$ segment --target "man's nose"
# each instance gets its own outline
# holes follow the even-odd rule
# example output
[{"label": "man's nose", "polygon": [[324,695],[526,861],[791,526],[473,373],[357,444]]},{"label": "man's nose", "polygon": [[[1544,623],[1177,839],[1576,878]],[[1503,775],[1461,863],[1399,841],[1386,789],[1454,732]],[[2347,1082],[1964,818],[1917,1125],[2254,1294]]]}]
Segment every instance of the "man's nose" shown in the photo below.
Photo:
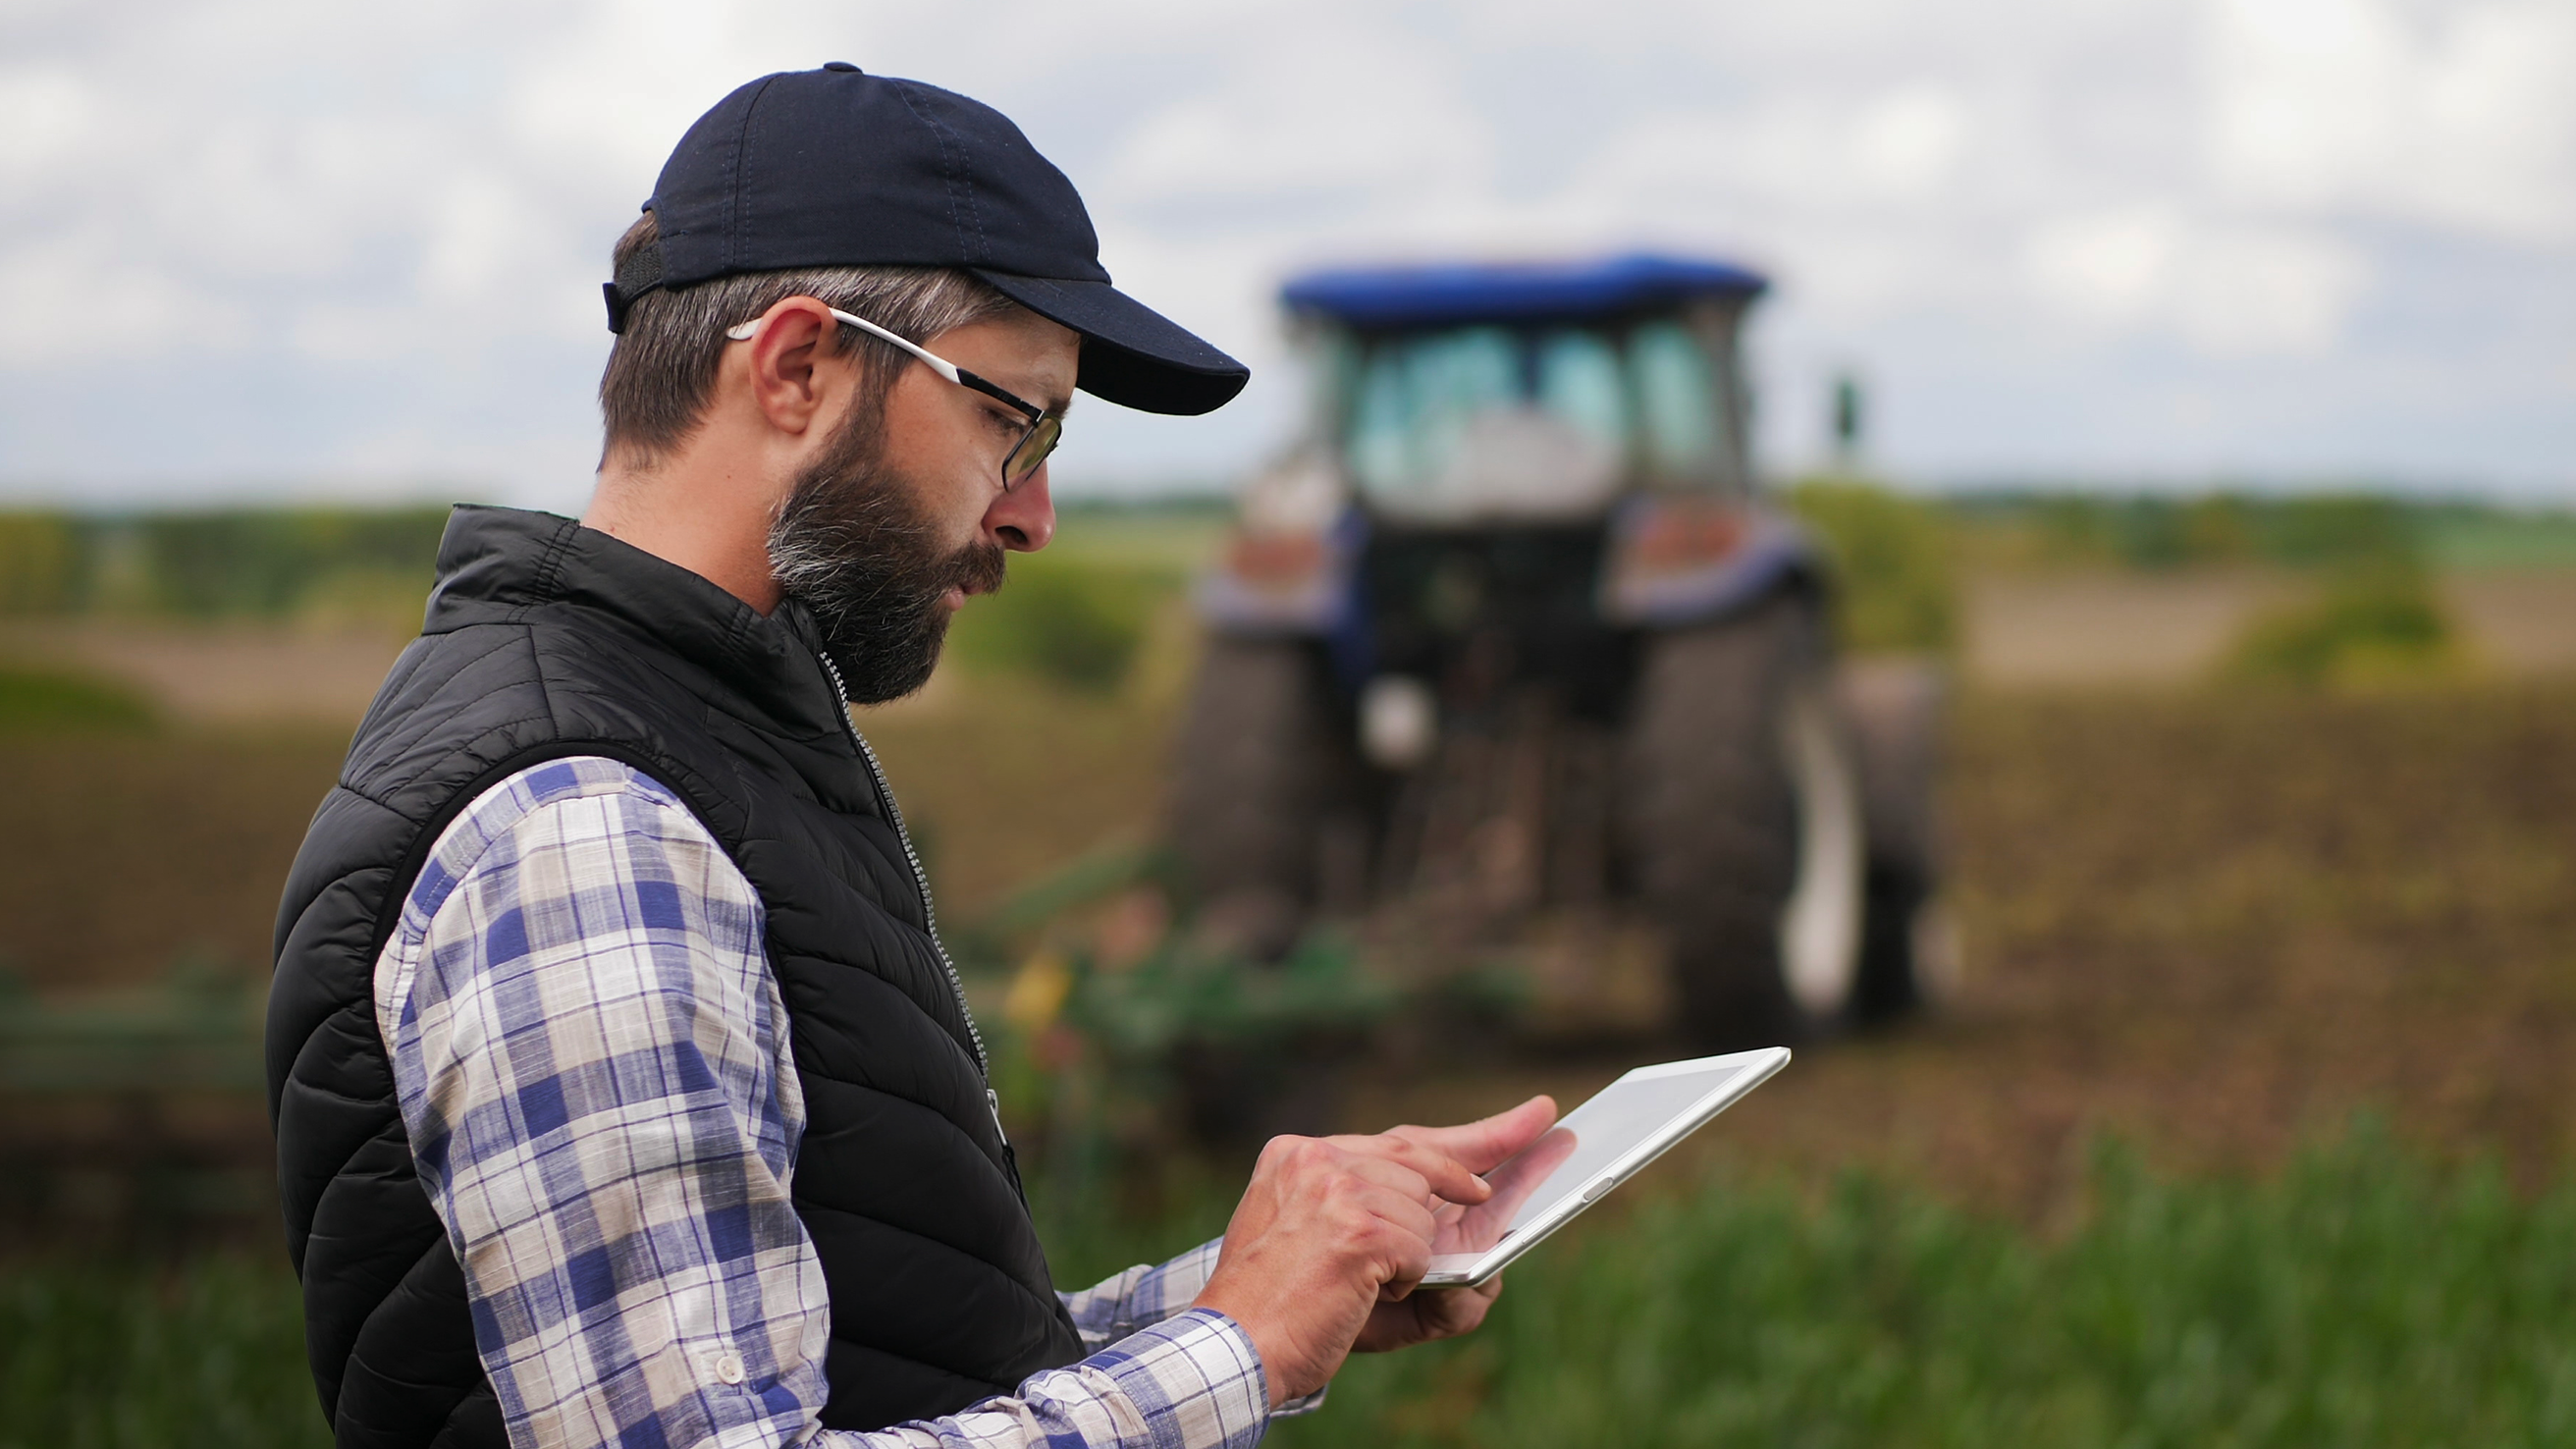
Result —
[{"label": "man's nose", "polygon": [[983,520],[986,534],[1008,550],[1033,552],[1046,546],[1055,531],[1056,514],[1051,500],[1048,465],[1043,464],[1030,476],[995,499]]}]

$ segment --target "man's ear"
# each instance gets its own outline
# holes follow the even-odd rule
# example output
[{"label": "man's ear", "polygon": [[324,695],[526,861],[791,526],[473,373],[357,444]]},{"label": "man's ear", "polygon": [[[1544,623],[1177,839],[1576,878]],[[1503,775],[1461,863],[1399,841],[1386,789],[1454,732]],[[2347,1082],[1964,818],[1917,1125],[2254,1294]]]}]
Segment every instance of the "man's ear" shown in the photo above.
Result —
[{"label": "man's ear", "polygon": [[753,401],[776,430],[801,437],[821,418],[837,416],[837,407],[850,382],[849,354],[838,343],[838,324],[825,304],[809,296],[784,298],[764,314],[750,347],[750,387]]}]

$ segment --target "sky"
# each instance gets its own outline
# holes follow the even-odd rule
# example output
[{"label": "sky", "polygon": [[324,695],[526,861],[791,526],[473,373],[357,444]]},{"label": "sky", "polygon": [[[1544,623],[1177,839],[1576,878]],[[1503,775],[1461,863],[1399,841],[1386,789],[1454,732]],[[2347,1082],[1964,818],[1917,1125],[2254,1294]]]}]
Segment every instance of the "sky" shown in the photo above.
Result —
[{"label": "sky", "polygon": [[1054,471],[1067,496],[1227,483],[1290,441],[1302,403],[1273,302],[1281,279],[1308,265],[1429,256],[1566,256],[1644,246],[1742,260],[1776,279],[1748,336],[1764,461],[1785,473],[1820,456],[1829,379],[1849,371],[1867,385],[1874,466],[1911,485],[2069,478],[2110,486],[2376,481],[2576,504],[2576,0],[1452,0],[1087,0],[1049,5],[483,0],[400,7],[300,0],[10,0],[0,8],[0,496],[94,505],[248,498],[473,498],[577,508],[595,462],[605,256],[688,122],[745,79],[833,59],[954,88],[1002,108],[1083,191],[1120,285],[1253,364],[1252,388],[1219,414],[1180,421],[1080,403]]}]

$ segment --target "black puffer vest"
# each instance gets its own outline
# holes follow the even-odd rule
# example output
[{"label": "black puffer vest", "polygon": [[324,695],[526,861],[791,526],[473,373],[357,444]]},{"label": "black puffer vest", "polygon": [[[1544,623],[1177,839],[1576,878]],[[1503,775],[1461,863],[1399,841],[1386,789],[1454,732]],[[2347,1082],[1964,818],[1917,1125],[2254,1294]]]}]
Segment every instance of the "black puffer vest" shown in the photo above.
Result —
[{"label": "black puffer vest", "polygon": [[468,507],[450,520],[425,628],[381,688],[299,853],[281,908],[267,1030],[267,1070],[289,1247],[303,1285],[311,1366],[340,1446],[505,1446],[502,1418],[477,1356],[458,1260],[418,1180],[372,1005],[372,969],[424,857],[448,822],[488,786],[536,761],[583,754],[619,758],[672,788],[726,849],[765,903],[768,959],[785,999],[808,1116],[794,1178],[794,1204],[817,1249],[832,1299],[826,1425],[865,1429],[950,1412],[1082,1353],[1059,1303],[986,1090],[977,1037],[932,929],[927,896],[892,805],[793,604],[765,618],[706,580],[564,518]]}]

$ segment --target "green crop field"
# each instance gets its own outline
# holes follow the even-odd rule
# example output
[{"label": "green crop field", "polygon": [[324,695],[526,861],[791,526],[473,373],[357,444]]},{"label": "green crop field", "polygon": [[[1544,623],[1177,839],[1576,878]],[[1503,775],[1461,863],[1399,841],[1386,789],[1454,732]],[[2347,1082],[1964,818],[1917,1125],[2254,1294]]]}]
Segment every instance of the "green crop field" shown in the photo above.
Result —
[{"label": "green crop field", "polygon": [[[2097,1147],[2084,1215],[2056,1234],[1958,1210],[1876,1176],[1853,1172],[1822,1193],[1719,1174],[1583,1224],[1512,1269],[1494,1320],[1474,1339],[1349,1364],[1320,1412],[1277,1430],[1281,1445],[1635,1446],[1752,1444],[2141,1449],[2192,1446],[2545,1446],[2576,1437],[2576,1190],[2518,1198],[2491,1165],[2436,1171],[2367,1125],[2314,1145],[2268,1178],[2177,1182],[2152,1176],[2117,1148]],[[0,1286],[0,1449],[246,1449],[327,1442],[304,1376],[293,1284],[273,1258],[222,1256],[164,1268],[85,1262],[11,1268]],[[1058,1215],[1053,1252],[1068,1281],[1184,1244],[1215,1221],[1204,1205],[1157,1221]]]},{"label": "green crop field", "polygon": [[2518,1203],[2492,1170],[2435,1175],[2367,1129],[2319,1146],[2264,1182],[2159,1182],[2115,1150],[2098,1153],[2088,1214],[2054,1238],[1949,1209],[1866,1176],[1849,1176],[1819,1201],[1721,1182],[1650,1205],[1626,1224],[1543,1250],[1513,1270],[1497,1320],[1480,1339],[1353,1367],[1323,1417],[1279,1438],[1286,1444],[1989,1446],[2256,1446],[2545,1445],[2576,1435],[2576,1193]]}]

